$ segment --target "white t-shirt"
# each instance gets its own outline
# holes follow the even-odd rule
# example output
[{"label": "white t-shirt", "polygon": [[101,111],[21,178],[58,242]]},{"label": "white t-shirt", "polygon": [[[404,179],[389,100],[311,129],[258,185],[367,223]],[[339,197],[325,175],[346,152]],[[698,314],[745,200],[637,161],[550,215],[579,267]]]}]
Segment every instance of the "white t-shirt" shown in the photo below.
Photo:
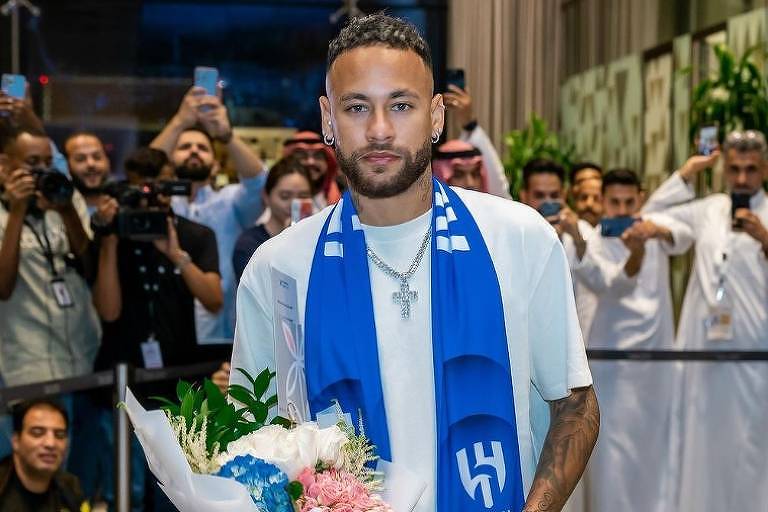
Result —
[{"label": "white t-shirt", "polygon": [[[538,457],[549,425],[546,401],[567,397],[570,389],[588,386],[592,383],[579,327],[568,266],[562,246],[553,230],[536,211],[518,203],[488,195],[461,189],[454,189],[471,212],[486,242],[500,282],[514,388],[515,409],[524,488],[528,491],[532,482]],[[431,337],[430,263],[428,251],[418,271],[408,284],[419,293],[408,320],[401,319],[399,306],[393,303],[391,295],[398,287],[394,280],[369,263],[383,390],[393,462],[403,465],[429,485],[415,510],[420,512],[435,511],[435,405]],[[318,236],[332,208],[328,208],[264,243],[256,252],[243,273],[237,297],[237,323],[232,363],[233,368],[243,368],[254,374],[267,367],[274,368],[273,309],[270,271],[274,268],[296,279],[300,318],[304,317],[308,280]],[[407,269],[416,254],[430,221],[429,213],[405,224],[388,227],[364,227],[367,242],[386,263],[398,270]],[[234,371],[231,380],[244,385],[244,378]]]}]

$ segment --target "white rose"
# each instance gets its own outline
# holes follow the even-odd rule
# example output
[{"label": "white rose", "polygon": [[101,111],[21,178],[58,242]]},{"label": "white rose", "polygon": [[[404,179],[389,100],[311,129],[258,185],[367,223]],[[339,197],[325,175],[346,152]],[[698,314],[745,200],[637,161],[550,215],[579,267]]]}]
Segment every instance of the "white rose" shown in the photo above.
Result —
[{"label": "white rose", "polygon": [[219,455],[216,461],[221,467],[239,455],[250,455],[277,466],[293,481],[301,471],[308,467],[314,467],[318,461],[340,468],[342,462],[341,449],[349,439],[336,425],[320,430],[314,422],[308,422],[289,430],[277,425],[266,426],[229,444],[226,452]]},{"label": "white rose", "polygon": [[340,470],[343,461],[342,452],[342,448],[349,440],[346,434],[337,426],[335,425],[324,429],[318,430],[317,434],[318,440],[318,452],[317,459]]}]

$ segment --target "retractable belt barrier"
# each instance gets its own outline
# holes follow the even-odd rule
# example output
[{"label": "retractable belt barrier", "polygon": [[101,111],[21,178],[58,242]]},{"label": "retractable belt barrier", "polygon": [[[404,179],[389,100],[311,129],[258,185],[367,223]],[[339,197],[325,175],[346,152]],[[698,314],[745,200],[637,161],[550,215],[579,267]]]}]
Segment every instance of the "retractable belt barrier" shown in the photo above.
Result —
[{"label": "retractable belt barrier", "polygon": [[587,349],[588,360],[622,360],[645,361],[688,361],[711,362],[741,362],[768,361],[768,351],[684,351],[662,350],[619,350]]},{"label": "retractable belt barrier", "polygon": [[[107,370],[76,377],[4,388],[0,388],[0,409],[14,402],[30,399],[54,396],[75,392],[91,390],[113,386],[115,382],[115,370]],[[206,362],[183,366],[178,366],[159,369],[134,369],[131,380],[132,384],[150,383],[178,379],[191,376],[210,375],[220,367],[221,362]]]}]

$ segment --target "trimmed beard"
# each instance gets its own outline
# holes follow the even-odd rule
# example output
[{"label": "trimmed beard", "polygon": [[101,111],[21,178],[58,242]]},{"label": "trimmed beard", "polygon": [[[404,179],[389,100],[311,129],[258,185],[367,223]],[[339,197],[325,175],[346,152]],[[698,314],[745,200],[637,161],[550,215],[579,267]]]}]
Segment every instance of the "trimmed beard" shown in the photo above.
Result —
[{"label": "trimmed beard", "polygon": [[205,181],[210,177],[212,170],[212,166],[203,165],[196,167],[188,167],[182,164],[182,165],[175,167],[175,173],[177,178],[182,180],[201,181]]},{"label": "trimmed beard", "polygon": [[70,176],[73,186],[80,192],[83,197],[92,197],[100,195],[104,193],[104,186],[107,182],[107,178],[105,175],[102,179],[101,184],[97,187],[90,187],[74,173],[70,172]]},{"label": "trimmed beard", "polygon": [[[388,144],[372,144],[367,147],[348,155],[344,154],[337,146],[336,151],[337,159],[341,170],[349,181],[350,187],[363,196],[375,199],[389,198],[403,193],[414,184],[425,171],[431,162],[432,145],[431,140],[427,139],[420,149],[413,155]],[[389,181],[382,183],[374,183],[363,177],[359,162],[363,156],[372,151],[388,151],[399,155],[403,159],[402,168]]]}]

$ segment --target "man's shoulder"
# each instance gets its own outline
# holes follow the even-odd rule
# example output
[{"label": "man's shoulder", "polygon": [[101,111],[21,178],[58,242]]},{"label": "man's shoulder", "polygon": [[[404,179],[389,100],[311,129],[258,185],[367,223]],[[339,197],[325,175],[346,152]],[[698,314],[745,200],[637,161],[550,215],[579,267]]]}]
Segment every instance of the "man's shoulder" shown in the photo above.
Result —
[{"label": "man's shoulder", "polygon": [[177,222],[176,227],[180,236],[184,236],[193,237],[199,239],[203,239],[210,238],[215,240],[215,233],[211,228],[207,226],[182,216],[176,215]]}]

